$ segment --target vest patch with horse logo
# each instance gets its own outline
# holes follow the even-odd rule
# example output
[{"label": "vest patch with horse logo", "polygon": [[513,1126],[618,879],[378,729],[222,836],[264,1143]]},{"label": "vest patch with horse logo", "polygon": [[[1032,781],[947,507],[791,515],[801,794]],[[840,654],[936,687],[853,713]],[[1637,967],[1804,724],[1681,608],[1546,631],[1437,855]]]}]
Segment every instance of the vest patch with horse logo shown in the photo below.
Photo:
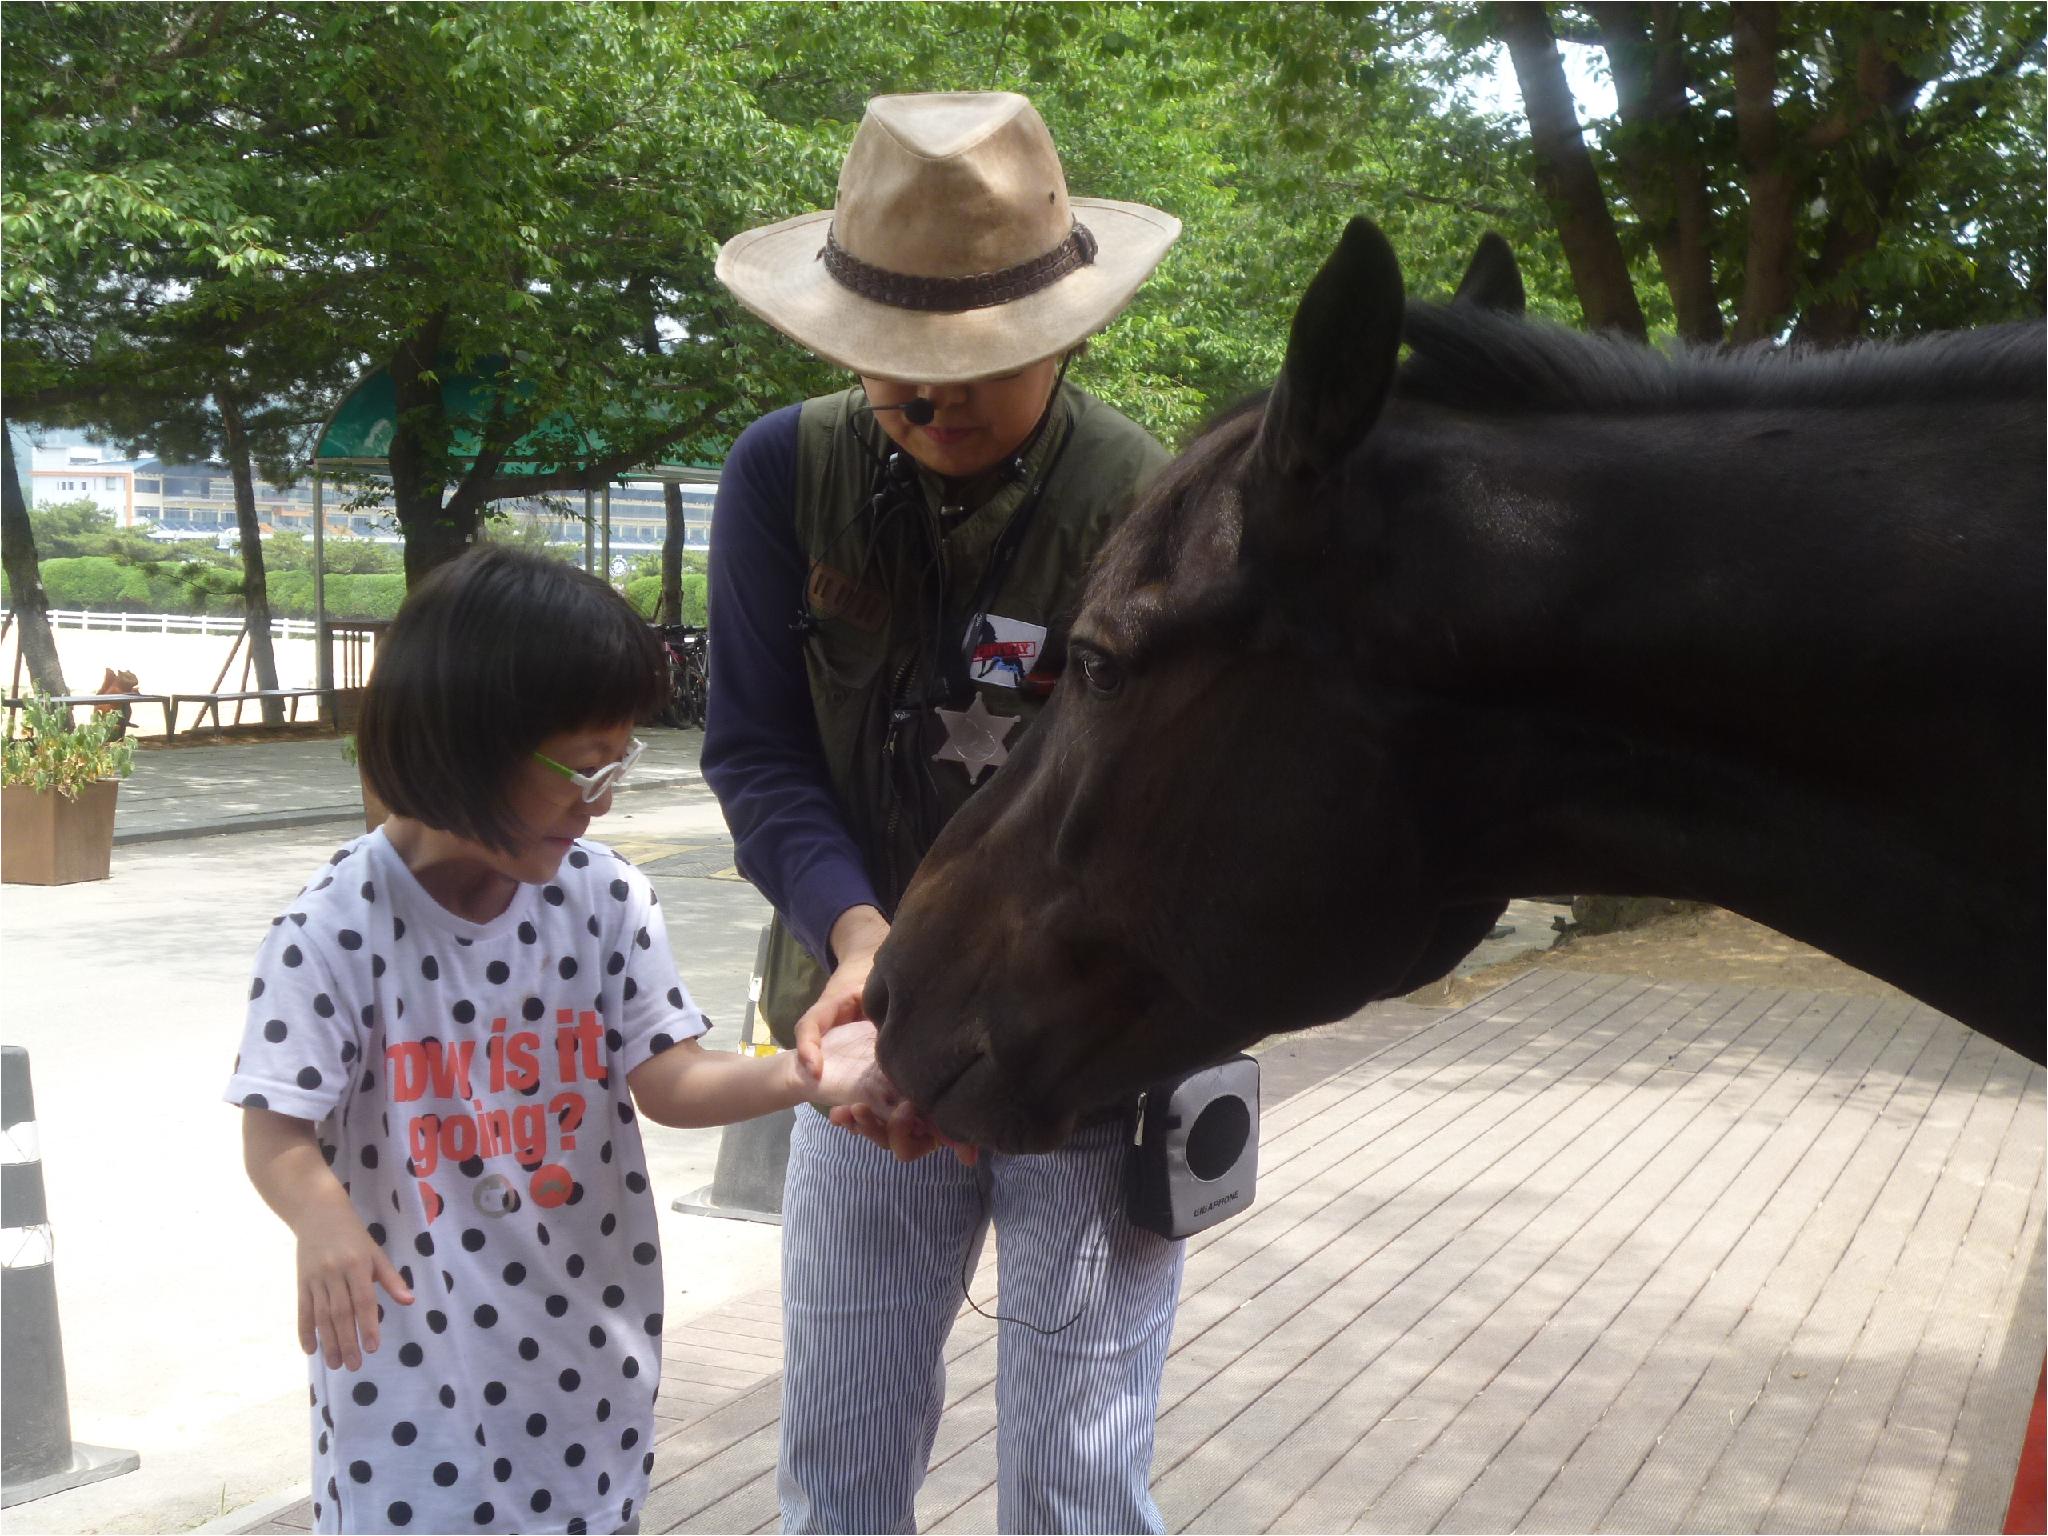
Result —
[{"label": "vest patch with horse logo", "polygon": [[808,604],[817,612],[845,622],[865,633],[877,633],[884,627],[888,613],[887,596],[875,588],[863,585],[822,561],[812,563],[807,589]]},{"label": "vest patch with horse logo", "polygon": [[1019,688],[1037,667],[1043,654],[1047,632],[1045,626],[991,614],[982,620],[970,658],[969,674],[972,681]]}]

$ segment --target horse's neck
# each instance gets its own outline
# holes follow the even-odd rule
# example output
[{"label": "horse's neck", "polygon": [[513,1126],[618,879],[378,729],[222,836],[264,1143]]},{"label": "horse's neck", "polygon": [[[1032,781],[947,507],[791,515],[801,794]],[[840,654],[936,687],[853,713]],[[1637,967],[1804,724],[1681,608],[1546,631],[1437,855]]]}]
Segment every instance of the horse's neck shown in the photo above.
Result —
[{"label": "horse's neck", "polygon": [[2013,942],[2040,894],[2040,478],[2013,485],[2013,453],[1987,469],[1929,446],[1943,426],[1920,413],[1919,437],[1879,422],[1824,459],[1817,438],[1727,412],[1718,437],[1656,418],[1528,424],[1465,434],[1449,476],[1396,478],[1412,499],[1375,508],[1387,532],[1362,540],[1360,664],[1370,687],[1402,699],[1409,757],[1422,771],[1447,897],[1474,898],[1550,890],[1691,896],[1735,909],[1923,991],[1922,951]]}]

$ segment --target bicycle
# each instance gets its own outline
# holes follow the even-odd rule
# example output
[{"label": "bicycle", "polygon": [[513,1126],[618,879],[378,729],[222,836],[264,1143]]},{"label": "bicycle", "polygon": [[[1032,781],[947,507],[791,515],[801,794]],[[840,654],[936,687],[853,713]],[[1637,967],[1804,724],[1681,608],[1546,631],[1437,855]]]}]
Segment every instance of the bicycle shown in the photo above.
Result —
[{"label": "bicycle", "polygon": [[669,664],[670,697],[657,717],[661,723],[678,728],[700,727],[704,724],[708,691],[708,634],[705,628],[683,624],[657,625]]}]

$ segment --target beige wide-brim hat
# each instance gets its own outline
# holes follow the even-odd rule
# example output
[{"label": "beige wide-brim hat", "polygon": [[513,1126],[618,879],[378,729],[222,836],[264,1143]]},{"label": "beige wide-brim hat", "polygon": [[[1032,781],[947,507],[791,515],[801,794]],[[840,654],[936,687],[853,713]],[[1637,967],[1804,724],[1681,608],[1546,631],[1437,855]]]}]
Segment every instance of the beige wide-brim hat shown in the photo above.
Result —
[{"label": "beige wide-brim hat", "polygon": [[819,356],[867,376],[917,383],[951,383],[999,375],[1066,351],[1112,321],[1181,233],[1180,220],[1143,204],[1068,197],[1063,171],[1046,125],[1026,98],[1009,92],[880,96],[871,101],[842,168],[836,207],[741,233],[721,248],[715,273],[748,309]]}]

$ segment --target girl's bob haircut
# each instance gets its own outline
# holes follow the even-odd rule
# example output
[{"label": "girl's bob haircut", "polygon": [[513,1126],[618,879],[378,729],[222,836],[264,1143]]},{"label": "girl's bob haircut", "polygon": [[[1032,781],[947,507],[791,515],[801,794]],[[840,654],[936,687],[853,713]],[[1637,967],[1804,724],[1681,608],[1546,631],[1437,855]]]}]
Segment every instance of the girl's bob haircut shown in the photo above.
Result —
[{"label": "girl's bob haircut", "polygon": [[646,719],[659,707],[668,689],[666,655],[653,629],[609,585],[559,560],[484,544],[441,566],[411,591],[378,648],[356,735],[359,768],[372,790],[393,812],[501,852],[515,852],[523,836],[507,805],[507,787],[541,741],[559,733]]}]

